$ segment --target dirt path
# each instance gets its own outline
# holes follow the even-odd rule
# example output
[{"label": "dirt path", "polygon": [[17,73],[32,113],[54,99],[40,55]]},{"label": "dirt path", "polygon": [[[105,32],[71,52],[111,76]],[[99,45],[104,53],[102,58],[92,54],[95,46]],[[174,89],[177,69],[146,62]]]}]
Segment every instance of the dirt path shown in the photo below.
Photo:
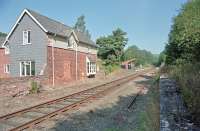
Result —
[{"label": "dirt path", "polygon": [[102,98],[101,99],[89,104],[88,105],[77,110],[53,119],[52,121],[48,121],[41,124],[36,128],[33,130],[40,130],[44,131],[48,130],[57,131],[69,131],[67,130],[74,131],[110,131],[114,130],[125,131],[130,131],[136,128],[137,120],[137,113],[142,109],[141,107],[145,108],[144,107],[144,102],[142,99],[142,97],[137,100],[137,104],[133,106],[130,110],[128,110],[128,106],[131,102],[138,91],[142,88],[144,89],[144,93],[146,94],[148,90],[148,86],[144,87],[143,82],[148,80],[150,74],[146,75],[128,83],[124,85],[110,94]]}]

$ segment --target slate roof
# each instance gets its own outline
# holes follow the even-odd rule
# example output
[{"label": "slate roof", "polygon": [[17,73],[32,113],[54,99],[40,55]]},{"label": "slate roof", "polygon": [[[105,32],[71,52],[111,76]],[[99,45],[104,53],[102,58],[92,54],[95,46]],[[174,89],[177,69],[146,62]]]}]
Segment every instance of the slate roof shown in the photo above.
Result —
[{"label": "slate roof", "polygon": [[51,33],[59,35],[64,37],[68,37],[70,34],[72,30],[75,30],[74,31],[77,36],[79,40],[80,41],[86,44],[97,47],[97,45],[88,37],[83,33],[73,29],[72,27],[66,25],[62,23],[47,17],[40,14],[36,12],[29,9],[27,9],[36,20],[49,32],[47,33]]},{"label": "slate roof", "polygon": [[6,38],[6,36],[0,36],[0,48],[2,48],[2,46]]}]

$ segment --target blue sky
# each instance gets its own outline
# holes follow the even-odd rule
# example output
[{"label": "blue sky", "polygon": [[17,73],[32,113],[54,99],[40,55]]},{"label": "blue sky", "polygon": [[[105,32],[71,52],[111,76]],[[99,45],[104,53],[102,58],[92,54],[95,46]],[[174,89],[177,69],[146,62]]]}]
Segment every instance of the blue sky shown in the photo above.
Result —
[{"label": "blue sky", "polygon": [[176,16],[182,4],[186,2],[186,0],[0,0],[0,31],[8,33],[18,17],[25,7],[39,12],[44,15],[62,22],[69,26],[73,26],[76,21],[77,17],[84,14],[86,18],[86,25],[92,35],[92,39],[96,41],[96,38],[110,34],[112,31],[118,27],[122,28],[128,35],[129,41],[127,46],[133,45],[137,45],[139,48],[148,50],[154,53],[159,53],[163,50],[168,38],[168,34],[172,23],[172,18]]}]

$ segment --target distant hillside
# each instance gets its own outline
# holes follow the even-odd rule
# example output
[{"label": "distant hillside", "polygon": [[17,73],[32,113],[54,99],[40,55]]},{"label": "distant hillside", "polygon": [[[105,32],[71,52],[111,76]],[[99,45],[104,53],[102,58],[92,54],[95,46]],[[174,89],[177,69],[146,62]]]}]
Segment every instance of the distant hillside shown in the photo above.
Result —
[{"label": "distant hillside", "polygon": [[136,65],[140,65],[141,63],[141,65],[150,64],[156,64],[158,59],[158,55],[154,54],[153,55],[150,51],[144,50],[139,49],[137,46],[133,45],[129,47],[124,51],[123,60],[127,60],[135,58],[136,60]]},{"label": "distant hillside", "polygon": [[0,33],[0,38],[2,36],[6,36],[8,34],[1,32]]}]

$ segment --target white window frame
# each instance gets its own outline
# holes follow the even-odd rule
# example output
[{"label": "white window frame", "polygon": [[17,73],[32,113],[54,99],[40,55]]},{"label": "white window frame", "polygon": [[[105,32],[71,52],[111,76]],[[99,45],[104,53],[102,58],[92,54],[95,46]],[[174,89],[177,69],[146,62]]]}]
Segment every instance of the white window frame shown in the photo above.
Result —
[{"label": "white window frame", "polygon": [[[32,62],[36,63],[34,62],[36,61],[20,61],[20,77],[33,76],[36,74],[33,75],[32,72]],[[27,75],[27,71],[26,64],[29,63],[30,64],[30,68],[29,66],[30,70],[29,74],[31,75]],[[24,74],[23,76],[22,74],[22,63],[25,63]]]},{"label": "white window frame", "polygon": [[[24,30],[23,33],[23,44],[21,45],[27,45],[31,44],[31,40],[30,35],[31,34],[31,30]],[[27,34],[27,39],[25,39],[25,31]],[[29,37],[30,38],[30,42],[29,39]],[[29,31],[30,33],[28,33]]]},{"label": "white window frame", "polygon": [[[86,70],[87,76],[91,75],[95,75],[96,73],[96,63],[95,62],[91,62],[87,56],[86,58]],[[89,68],[88,66],[89,64]]]},{"label": "white window frame", "polygon": [[10,64],[5,64],[4,67],[4,73],[10,74],[8,73],[10,73]]}]

